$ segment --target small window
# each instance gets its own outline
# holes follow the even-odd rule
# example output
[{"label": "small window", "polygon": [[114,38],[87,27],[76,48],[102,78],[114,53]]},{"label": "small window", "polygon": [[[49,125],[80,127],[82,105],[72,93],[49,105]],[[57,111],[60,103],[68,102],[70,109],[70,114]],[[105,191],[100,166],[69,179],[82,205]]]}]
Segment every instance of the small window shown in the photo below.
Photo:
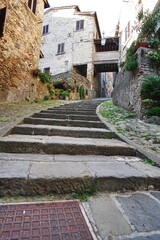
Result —
[{"label": "small window", "polygon": [[127,27],[125,27],[125,43],[127,40],[127,35],[128,37],[127,31]]},{"label": "small window", "polygon": [[6,14],[6,7],[1,9],[0,10],[0,37],[3,37],[4,26]]},{"label": "small window", "polygon": [[76,30],[80,30],[84,29],[84,20],[79,20],[81,21],[77,21],[76,24]]},{"label": "small window", "polygon": [[49,68],[44,68],[43,73],[48,74],[50,74],[50,68],[48,67]]},{"label": "small window", "polygon": [[28,6],[35,15],[36,11],[37,0],[28,0]]},{"label": "small window", "polygon": [[58,54],[64,53],[64,43],[60,43],[62,44],[58,44],[58,48],[57,53]]},{"label": "small window", "polygon": [[44,27],[43,25],[43,35],[47,34],[49,31],[49,25],[45,25]]},{"label": "small window", "polygon": [[128,39],[130,36],[130,20],[128,23]]}]

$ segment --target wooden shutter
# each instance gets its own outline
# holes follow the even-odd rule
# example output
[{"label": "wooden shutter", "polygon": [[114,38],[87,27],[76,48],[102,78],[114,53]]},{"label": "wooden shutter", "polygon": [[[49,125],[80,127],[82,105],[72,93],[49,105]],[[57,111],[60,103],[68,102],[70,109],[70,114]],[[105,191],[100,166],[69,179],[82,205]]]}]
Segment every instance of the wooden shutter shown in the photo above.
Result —
[{"label": "wooden shutter", "polygon": [[62,43],[61,46],[61,51],[63,54],[64,50],[64,43]]},{"label": "wooden shutter", "polygon": [[57,53],[60,53],[61,45],[62,44],[58,44],[58,49]]},{"label": "wooden shutter", "polygon": [[127,26],[125,29],[125,43],[127,40],[127,34],[128,36],[127,31]]},{"label": "wooden shutter", "polygon": [[84,29],[84,20],[81,20],[80,23],[80,29]]},{"label": "wooden shutter", "polygon": [[3,33],[5,20],[6,14],[6,7],[2,9],[0,9],[0,37],[3,37]]},{"label": "wooden shutter", "polygon": [[31,10],[32,3],[32,0],[28,0],[28,6]]},{"label": "wooden shutter", "polygon": [[45,34],[45,26],[43,26],[43,34]]},{"label": "wooden shutter", "polygon": [[76,24],[76,30],[79,30],[79,21],[77,21]]},{"label": "wooden shutter", "polygon": [[46,33],[48,33],[49,27],[49,25],[46,25]]},{"label": "wooden shutter", "polygon": [[128,39],[130,36],[130,20],[128,23]]},{"label": "wooden shutter", "polygon": [[33,0],[33,9],[32,10],[35,15],[36,11],[37,0]]}]

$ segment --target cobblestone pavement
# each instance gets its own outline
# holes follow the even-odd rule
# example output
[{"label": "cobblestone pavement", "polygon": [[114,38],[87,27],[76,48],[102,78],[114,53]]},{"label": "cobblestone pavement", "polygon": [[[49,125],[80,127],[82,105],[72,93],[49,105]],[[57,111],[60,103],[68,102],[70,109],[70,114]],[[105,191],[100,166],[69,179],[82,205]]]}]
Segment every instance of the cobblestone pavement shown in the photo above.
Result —
[{"label": "cobblestone pavement", "polygon": [[145,123],[144,121],[137,119],[129,119],[124,122],[120,123],[119,126],[120,127],[125,131],[124,134],[127,137],[131,140],[132,140],[136,143],[141,145],[142,146],[146,149],[153,152],[160,157],[160,125]]},{"label": "cobblestone pavement", "polygon": [[159,157],[160,157],[160,125],[150,123],[146,123],[146,122],[135,117],[133,113],[127,111],[119,107],[115,106],[110,102],[110,104],[105,106],[105,104],[100,107],[100,111],[106,122],[108,122],[115,126],[115,127],[117,131],[118,132],[126,137],[135,143],[139,145],[153,154],[154,154]]}]

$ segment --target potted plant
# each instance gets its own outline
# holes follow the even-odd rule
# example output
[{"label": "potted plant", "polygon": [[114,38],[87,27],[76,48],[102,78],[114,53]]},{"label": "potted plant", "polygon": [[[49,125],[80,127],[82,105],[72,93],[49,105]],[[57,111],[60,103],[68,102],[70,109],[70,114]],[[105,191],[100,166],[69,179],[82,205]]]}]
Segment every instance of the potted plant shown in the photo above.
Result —
[{"label": "potted plant", "polygon": [[136,45],[135,46],[137,50],[139,47],[149,47],[149,44],[147,39],[147,35],[142,35],[144,36],[139,37],[136,42]]}]

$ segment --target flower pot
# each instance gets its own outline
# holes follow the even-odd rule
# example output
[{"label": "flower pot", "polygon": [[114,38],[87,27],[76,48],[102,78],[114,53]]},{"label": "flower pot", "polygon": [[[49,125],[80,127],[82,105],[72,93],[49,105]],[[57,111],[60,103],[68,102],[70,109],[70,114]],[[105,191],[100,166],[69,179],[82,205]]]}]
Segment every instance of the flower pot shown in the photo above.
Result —
[{"label": "flower pot", "polygon": [[139,42],[141,43],[137,43],[135,46],[137,50],[139,47],[149,47],[149,44],[146,42]]}]

